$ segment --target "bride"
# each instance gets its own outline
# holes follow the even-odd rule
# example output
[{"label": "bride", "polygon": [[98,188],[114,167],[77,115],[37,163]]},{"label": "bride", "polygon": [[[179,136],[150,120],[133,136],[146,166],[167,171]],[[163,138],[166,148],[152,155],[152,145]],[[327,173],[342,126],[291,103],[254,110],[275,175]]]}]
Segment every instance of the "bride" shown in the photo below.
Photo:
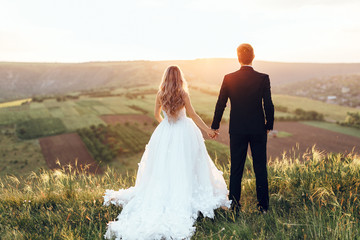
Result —
[{"label": "bride", "polygon": [[[228,190],[221,171],[218,170],[208,155],[202,134],[198,126],[210,136],[214,136],[215,132],[209,128],[195,112],[191,104],[185,80],[179,67],[171,66],[166,69],[156,98],[155,109],[155,117],[160,123],[153,133],[145,149],[138,168],[135,186],[117,191],[106,189],[104,197],[104,205],[112,204],[124,207],[117,217],[117,221],[110,221],[107,225],[107,230],[104,236],[107,239],[115,238],[120,239],[190,239],[195,231],[194,224],[200,211],[204,217],[214,218],[214,209],[221,207],[229,208],[231,203],[228,199]],[[191,118],[186,117],[186,112]],[[164,116],[161,116],[161,108]]]}]

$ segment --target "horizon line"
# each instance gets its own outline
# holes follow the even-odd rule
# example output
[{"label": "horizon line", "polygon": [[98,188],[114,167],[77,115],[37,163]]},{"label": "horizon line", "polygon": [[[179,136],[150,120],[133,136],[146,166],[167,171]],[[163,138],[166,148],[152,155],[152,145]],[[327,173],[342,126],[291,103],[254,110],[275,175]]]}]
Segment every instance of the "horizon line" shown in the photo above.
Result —
[{"label": "horizon line", "polygon": [[[0,60],[0,63],[20,63],[29,64],[33,63],[44,64],[72,64],[95,63],[105,63],[128,62],[155,62],[178,61],[185,61],[208,60],[236,60],[238,63],[237,58],[219,57],[208,57],[210,58],[206,58],[184,59],[165,59],[157,60],[143,59],[121,60],[101,60],[79,61],[14,61]],[[268,60],[264,60],[258,59],[260,60],[254,60],[254,62],[264,62],[273,63],[304,64],[359,64],[360,62],[318,62],[308,61],[310,62],[301,61],[295,62],[297,61],[286,61]]]}]

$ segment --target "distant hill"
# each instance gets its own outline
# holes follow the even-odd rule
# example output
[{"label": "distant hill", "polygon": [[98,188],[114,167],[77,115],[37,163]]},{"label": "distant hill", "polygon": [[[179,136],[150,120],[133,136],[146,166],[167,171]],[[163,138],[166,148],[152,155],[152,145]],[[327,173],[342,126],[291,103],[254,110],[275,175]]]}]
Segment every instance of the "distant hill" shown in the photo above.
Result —
[{"label": "distant hill", "polygon": [[307,80],[295,82],[290,83],[279,86],[274,93],[285,93],[289,95],[300,96],[310,98],[317,100],[328,102],[351,107],[356,107],[360,108],[360,74],[350,74],[348,75],[339,75],[328,77],[312,78]]},{"label": "distant hill", "polygon": [[[118,87],[127,87],[147,84],[158,84],[165,68],[169,65],[176,64],[182,68],[187,79],[191,83],[203,83],[215,85],[220,85],[224,75],[237,70],[239,65],[236,59],[197,59],[193,60],[153,61],[131,61],[109,62],[65,63],[12,63],[6,62],[0,63],[0,102],[39,95],[60,94],[77,91],[97,88]],[[288,63],[256,61],[253,66],[259,71],[269,73],[273,87],[279,86],[285,83],[294,82],[320,77],[336,75],[355,74],[360,73],[360,63],[350,64],[327,64],[305,63]]]}]

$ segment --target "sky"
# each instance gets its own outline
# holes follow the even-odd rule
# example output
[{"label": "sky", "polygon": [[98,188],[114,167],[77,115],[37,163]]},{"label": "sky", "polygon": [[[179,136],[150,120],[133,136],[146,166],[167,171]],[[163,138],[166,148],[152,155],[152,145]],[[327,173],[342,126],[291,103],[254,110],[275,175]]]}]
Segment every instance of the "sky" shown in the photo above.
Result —
[{"label": "sky", "polygon": [[360,0],[247,0],[134,0],[0,0],[0,61],[43,62],[77,62],[100,61],[141,60],[164,60],[210,58],[235,58],[237,45],[245,42],[254,45],[256,60],[288,62],[360,62]]}]

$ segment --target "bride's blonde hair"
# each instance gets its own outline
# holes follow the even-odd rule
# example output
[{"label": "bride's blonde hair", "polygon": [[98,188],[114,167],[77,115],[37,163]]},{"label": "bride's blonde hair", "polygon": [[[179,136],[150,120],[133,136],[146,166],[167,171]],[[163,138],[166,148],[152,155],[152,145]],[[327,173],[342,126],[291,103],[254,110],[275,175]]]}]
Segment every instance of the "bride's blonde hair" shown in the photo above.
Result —
[{"label": "bride's blonde hair", "polygon": [[159,87],[158,95],[159,95],[161,103],[163,110],[167,113],[169,118],[176,119],[179,111],[185,104],[184,97],[186,92],[188,93],[187,83],[184,77],[182,72],[178,66],[169,66],[164,72],[161,83]]}]

